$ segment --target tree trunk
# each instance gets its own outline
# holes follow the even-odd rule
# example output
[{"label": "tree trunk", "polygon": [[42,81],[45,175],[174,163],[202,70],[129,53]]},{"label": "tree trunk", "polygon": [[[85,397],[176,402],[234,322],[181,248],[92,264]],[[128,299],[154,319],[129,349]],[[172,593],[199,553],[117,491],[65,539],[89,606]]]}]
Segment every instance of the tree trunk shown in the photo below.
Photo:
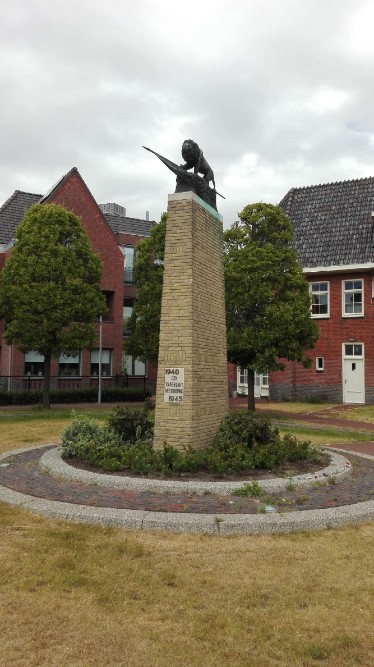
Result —
[{"label": "tree trunk", "polygon": [[44,372],[43,395],[43,407],[50,410],[50,388],[51,366],[51,354],[47,355],[44,355]]},{"label": "tree trunk", "polygon": [[253,369],[249,368],[248,369],[248,411],[255,411],[255,407],[254,386],[254,380],[255,374]]}]

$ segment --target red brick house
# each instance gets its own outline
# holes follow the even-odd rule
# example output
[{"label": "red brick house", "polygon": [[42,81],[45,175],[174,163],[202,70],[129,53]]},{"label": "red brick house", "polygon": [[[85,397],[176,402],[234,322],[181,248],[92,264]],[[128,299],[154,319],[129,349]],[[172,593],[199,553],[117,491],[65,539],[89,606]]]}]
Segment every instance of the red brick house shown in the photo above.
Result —
[{"label": "red brick house", "polygon": [[[101,285],[107,301],[108,311],[102,322],[102,377],[109,383],[126,369],[129,375],[144,382],[144,377],[151,383],[155,381],[153,369],[149,369],[146,365],[123,355],[125,324],[134,302],[135,289],[132,269],[136,245],[143,238],[149,235],[153,222],[125,217],[120,206],[104,205],[103,210],[99,207],[76,168],[72,168],[46,195],[34,194],[17,191],[0,207],[0,270],[4,264],[12,246],[16,228],[22,219],[26,210],[35,203],[50,203],[61,204],[80,218],[90,240],[93,249],[101,259],[103,267]],[[3,338],[3,322],[0,326],[0,379],[2,388],[40,387],[43,378],[44,360],[35,351],[24,355],[14,346],[7,346]],[[83,350],[73,357],[64,355],[52,361],[51,376],[56,386],[77,387],[83,384],[93,384],[98,375],[99,355],[99,322],[97,328],[98,333],[97,350]],[[106,214],[108,207],[112,212]]]},{"label": "red brick house", "polygon": [[269,377],[270,399],[299,399],[315,397],[335,402],[354,403],[374,403],[374,177],[301,188],[291,189],[279,204],[289,217],[294,231],[295,245],[301,266],[309,282],[312,303],[311,314],[317,323],[320,331],[320,336],[315,348],[309,352],[312,362],[311,368],[306,370],[296,363],[288,363],[284,372],[271,373]]}]

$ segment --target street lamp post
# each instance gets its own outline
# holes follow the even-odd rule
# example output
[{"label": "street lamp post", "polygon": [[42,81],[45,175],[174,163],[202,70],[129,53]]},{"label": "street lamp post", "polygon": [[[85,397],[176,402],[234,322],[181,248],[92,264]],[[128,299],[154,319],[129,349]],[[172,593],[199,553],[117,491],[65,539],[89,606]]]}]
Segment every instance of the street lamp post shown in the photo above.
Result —
[{"label": "street lamp post", "polygon": [[98,404],[101,404],[101,400],[102,382],[101,383],[102,375],[102,315],[100,315],[99,322],[99,359],[98,380]]}]

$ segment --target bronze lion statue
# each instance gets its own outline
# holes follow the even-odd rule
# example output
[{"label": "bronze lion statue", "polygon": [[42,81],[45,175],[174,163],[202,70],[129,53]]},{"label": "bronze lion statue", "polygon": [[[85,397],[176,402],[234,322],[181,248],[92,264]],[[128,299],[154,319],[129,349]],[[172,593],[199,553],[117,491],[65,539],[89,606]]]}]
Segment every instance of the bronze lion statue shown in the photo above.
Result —
[{"label": "bronze lion statue", "polygon": [[197,143],[190,139],[183,141],[181,153],[185,163],[180,166],[186,170],[194,169],[194,174],[202,174],[206,182],[208,183],[212,180],[214,189],[215,187],[214,173],[204,156],[202,151],[199,147]]}]

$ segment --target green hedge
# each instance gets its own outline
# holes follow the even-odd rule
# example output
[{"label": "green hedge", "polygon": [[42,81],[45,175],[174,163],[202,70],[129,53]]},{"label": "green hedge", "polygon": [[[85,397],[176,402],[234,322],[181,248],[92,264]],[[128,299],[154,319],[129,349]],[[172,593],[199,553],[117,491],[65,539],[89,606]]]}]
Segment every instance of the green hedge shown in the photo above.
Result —
[{"label": "green hedge", "polygon": [[[151,396],[151,391],[147,388],[139,387],[128,387],[124,388],[116,387],[111,388],[102,388],[102,402],[142,402],[146,398]],[[96,387],[91,388],[73,389],[69,390],[63,389],[50,390],[50,400],[52,404],[61,403],[80,403],[85,402],[90,403],[97,402],[98,392]],[[18,391],[0,391],[0,405],[20,405],[37,404],[42,403],[42,392],[35,390],[22,390]]]}]

